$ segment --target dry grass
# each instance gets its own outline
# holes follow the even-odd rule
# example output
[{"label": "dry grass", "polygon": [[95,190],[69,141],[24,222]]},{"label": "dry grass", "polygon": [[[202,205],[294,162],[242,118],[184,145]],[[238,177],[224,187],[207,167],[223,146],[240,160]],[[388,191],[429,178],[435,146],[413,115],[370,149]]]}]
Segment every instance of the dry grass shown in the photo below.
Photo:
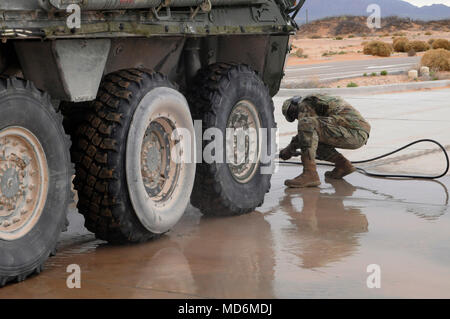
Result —
[{"label": "dry grass", "polygon": [[409,57],[416,56],[416,51],[414,49],[410,49],[408,52],[408,55]]},{"label": "dry grass", "polygon": [[409,42],[408,38],[404,37],[398,37],[400,38],[395,38],[393,42],[393,47],[396,52],[408,52],[408,50],[406,50],[406,46],[410,43]]},{"label": "dry grass", "polygon": [[445,39],[437,39],[435,40],[434,40],[432,45],[433,49],[441,49],[450,50],[450,41],[449,41]]},{"label": "dry grass", "polygon": [[450,31],[450,19],[431,21],[427,21],[413,20],[408,18],[394,17],[385,17],[382,19],[381,28],[375,32],[367,27],[367,16],[341,16],[339,17],[329,17],[313,21],[308,24],[301,25],[298,34],[302,37],[310,37],[316,35],[323,37],[332,37],[349,35],[360,36],[364,37],[369,36],[383,35],[388,34],[396,36],[403,36],[413,30],[415,35],[422,34],[429,36],[436,33]]},{"label": "dry grass", "polygon": [[431,70],[436,71],[450,71],[450,51],[441,48],[439,49],[435,49],[431,50],[424,54],[423,58],[422,56],[421,64],[425,66],[428,66]]},{"label": "dry grass", "polygon": [[303,81],[297,84],[296,88],[318,88],[323,87],[323,85],[317,76],[312,76],[307,80]]},{"label": "dry grass", "polygon": [[405,51],[408,52],[412,49],[413,50],[416,52],[421,52],[426,51],[430,49],[430,45],[426,42],[425,41],[421,41],[415,40],[417,41],[412,41],[407,43],[405,47]]},{"label": "dry grass", "polygon": [[363,50],[364,54],[378,56],[384,57],[388,57],[392,54],[392,50],[391,46],[387,43],[380,41],[372,41],[365,44]]},{"label": "dry grass", "polygon": [[[354,33],[350,33],[355,37],[345,37],[340,41],[331,41],[336,37],[332,25],[316,24],[322,28],[312,29],[310,34],[307,34],[298,33],[298,37],[292,39],[292,44],[296,46],[291,52],[287,65],[313,64],[317,63],[337,61],[346,61],[376,59],[381,57],[363,54],[363,46],[362,42],[367,41],[377,40],[392,44],[392,36],[396,31],[387,34],[377,30],[367,34],[367,38],[363,38],[360,34]],[[421,29],[422,25],[417,25],[415,29],[402,31],[411,42],[418,40],[427,42],[431,39],[445,39],[450,40],[450,32],[445,32],[445,28],[440,28],[443,30],[433,31],[431,35],[425,35],[426,29]],[[297,48],[303,48],[305,53],[303,57],[297,57],[295,53]],[[391,56],[407,56],[408,51],[404,52],[396,52],[391,54]],[[338,52],[343,51],[347,54],[328,54],[331,52]],[[318,39],[311,39],[310,35],[317,35]],[[426,52],[417,52],[417,55],[421,56]],[[379,39],[374,36],[387,35]],[[332,36],[329,35],[331,32]]]}]

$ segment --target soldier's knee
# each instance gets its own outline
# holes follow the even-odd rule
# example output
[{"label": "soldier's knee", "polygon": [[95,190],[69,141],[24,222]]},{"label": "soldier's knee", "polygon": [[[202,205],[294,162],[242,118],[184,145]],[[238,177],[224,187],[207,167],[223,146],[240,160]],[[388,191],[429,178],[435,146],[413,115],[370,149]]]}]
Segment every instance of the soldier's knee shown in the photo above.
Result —
[{"label": "soldier's knee", "polygon": [[367,144],[369,136],[369,134],[363,131],[359,131],[358,133],[359,137],[358,142],[359,142],[357,146],[359,146],[356,148],[359,148]]},{"label": "soldier's knee", "polygon": [[368,138],[369,137],[367,133],[363,131],[353,131],[349,138],[345,141],[347,142],[344,148],[346,149],[355,150],[360,148],[367,144]]}]

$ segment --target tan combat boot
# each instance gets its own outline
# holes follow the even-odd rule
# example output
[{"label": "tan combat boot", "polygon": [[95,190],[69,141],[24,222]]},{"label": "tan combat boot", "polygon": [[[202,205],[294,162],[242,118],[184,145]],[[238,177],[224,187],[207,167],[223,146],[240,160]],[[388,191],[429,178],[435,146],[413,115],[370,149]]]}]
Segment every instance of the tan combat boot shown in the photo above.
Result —
[{"label": "tan combat boot", "polygon": [[345,176],[350,174],[356,171],[356,168],[352,165],[350,161],[346,159],[343,155],[339,153],[331,159],[329,161],[335,164],[335,168],[331,171],[327,171],[324,175],[328,178],[337,179],[341,179]]},{"label": "tan combat boot", "polygon": [[309,156],[302,155],[302,162],[304,167],[303,169],[303,173],[297,177],[293,179],[285,181],[285,185],[292,188],[296,188],[313,187],[317,186],[321,184],[319,176],[317,172],[316,165],[315,161],[310,159]]}]

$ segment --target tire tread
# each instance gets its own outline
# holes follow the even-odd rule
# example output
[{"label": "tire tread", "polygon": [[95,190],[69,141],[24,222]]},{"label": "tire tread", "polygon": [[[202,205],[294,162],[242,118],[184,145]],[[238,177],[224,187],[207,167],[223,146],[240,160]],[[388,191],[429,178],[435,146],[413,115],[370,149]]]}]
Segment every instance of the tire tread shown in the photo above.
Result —
[{"label": "tire tread", "polygon": [[128,199],[124,199],[123,193],[129,194],[124,184],[124,165],[120,153],[126,145],[128,127],[131,121],[134,110],[143,93],[142,88],[155,87],[159,86],[174,87],[166,77],[159,73],[148,70],[138,69],[129,69],[115,72],[106,76],[100,87],[98,95],[84,121],[75,134],[76,143],[72,149],[72,157],[76,167],[76,176],[74,184],[79,196],[78,210],[85,218],[85,225],[87,229],[95,234],[97,238],[113,243],[144,242],[158,235],[150,232],[141,225]]},{"label": "tire tread", "polygon": [[[246,74],[250,76],[252,84],[264,87],[269,92],[267,88],[261,80],[256,72],[252,70],[249,66],[242,64],[216,63],[204,69],[200,70],[196,77],[194,88],[188,96],[189,102],[194,119],[201,119],[203,128],[207,128],[214,127],[216,120],[216,116],[220,111],[221,100],[226,97],[226,90],[230,82],[239,75]],[[191,197],[191,204],[200,209],[203,214],[210,216],[229,216],[246,214],[254,210],[257,207],[249,208],[243,208],[238,206],[224,191],[220,181],[217,177],[215,164],[202,163],[197,165],[197,170],[194,188]],[[271,102],[271,109],[273,117],[274,106],[273,102]],[[263,204],[263,199],[258,203],[258,207]],[[270,181],[268,187],[264,192],[268,192],[270,188]],[[268,92],[266,97],[270,98]]]},{"label": "tire tread", "polygon": [[[39,100],[54,122],[58,124],[60,128],[60,133],[63,138],[67,150],[69,150],[71,146],[71,139],[65,132],[63,126],[63,117],[61,113],[56,111],[52,104],[50,96],[46,93],[40,90],[30,81],[25,80],[13,77],[5,78],[1,77],[0,80],[0,94],[15,91],[19,91],[26,92],[33,95],[38,100]],[[47,249],[48,253],[43,256],[31,269],[11,276],[0,276],[0,288],[10,282],[22,282],[28,277],[33,274],[38,274],[44,270],[44,264],[48,258],[56,254],[57,238],[53,245]],[[68,191],[71,196],[68,196],[66,204],[66,211],[63,218],[60,219],[58,226],[61,233],[67,229],[68,223],[67,216],[69,204],[73,197],[73,193],[71,189],[72,182],[71,181],[72,176],[75,172],[73,165],[69,162],[69,168],[67,184]]]}]

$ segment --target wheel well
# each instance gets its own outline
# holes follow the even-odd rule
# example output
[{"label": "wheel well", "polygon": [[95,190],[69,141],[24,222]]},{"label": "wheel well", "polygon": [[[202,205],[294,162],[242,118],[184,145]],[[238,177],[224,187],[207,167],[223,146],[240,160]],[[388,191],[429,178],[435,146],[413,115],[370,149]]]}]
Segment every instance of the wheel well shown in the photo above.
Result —
[{"label": "wheel well", "polygon": [[180,83],[180,79],[172,79],[183,87],[185,83],[190,83],[198,70],[218,62],[234,64],[244,64],[255,70],[268,87],[272,96],[278,92],[281,80],[283,76],[283,71],[286,55],[288,51],[288,36],[254,35],[237,35],[233,36],[225,35],[223,36],[212,36],[200,38],[193,38],[187,39],[183,52],[183,60],[180,66],[184,68],[184,82]]},{"label": "wheel well", "polygon": [[92,39],[64,39],[43,41],[33,40],[18,40],[0,44],[0,74],[24,78],[31,81],[40,89],[49,93],[53,99],[64,101],[77,102],[89,101],[95,99],[101,79],[106,75],[123,69],[138,68],[153,70],[164,74],[172,81],[178,84],[183,92],[200,69],[218,62],[248,65],[258,73],[268,87],[272,96],[278,93],[288,46],[288,36],[262,35],[220,35],[218,36],[192,37],[176,36],[168,37]]},{"label": "wheel well", "polygon": [[7,77],[13,76],[23,78],[22,68],[21,67],[15,50],[12,41],[0,44],[0,74],[4,76],[9,76]]}]

